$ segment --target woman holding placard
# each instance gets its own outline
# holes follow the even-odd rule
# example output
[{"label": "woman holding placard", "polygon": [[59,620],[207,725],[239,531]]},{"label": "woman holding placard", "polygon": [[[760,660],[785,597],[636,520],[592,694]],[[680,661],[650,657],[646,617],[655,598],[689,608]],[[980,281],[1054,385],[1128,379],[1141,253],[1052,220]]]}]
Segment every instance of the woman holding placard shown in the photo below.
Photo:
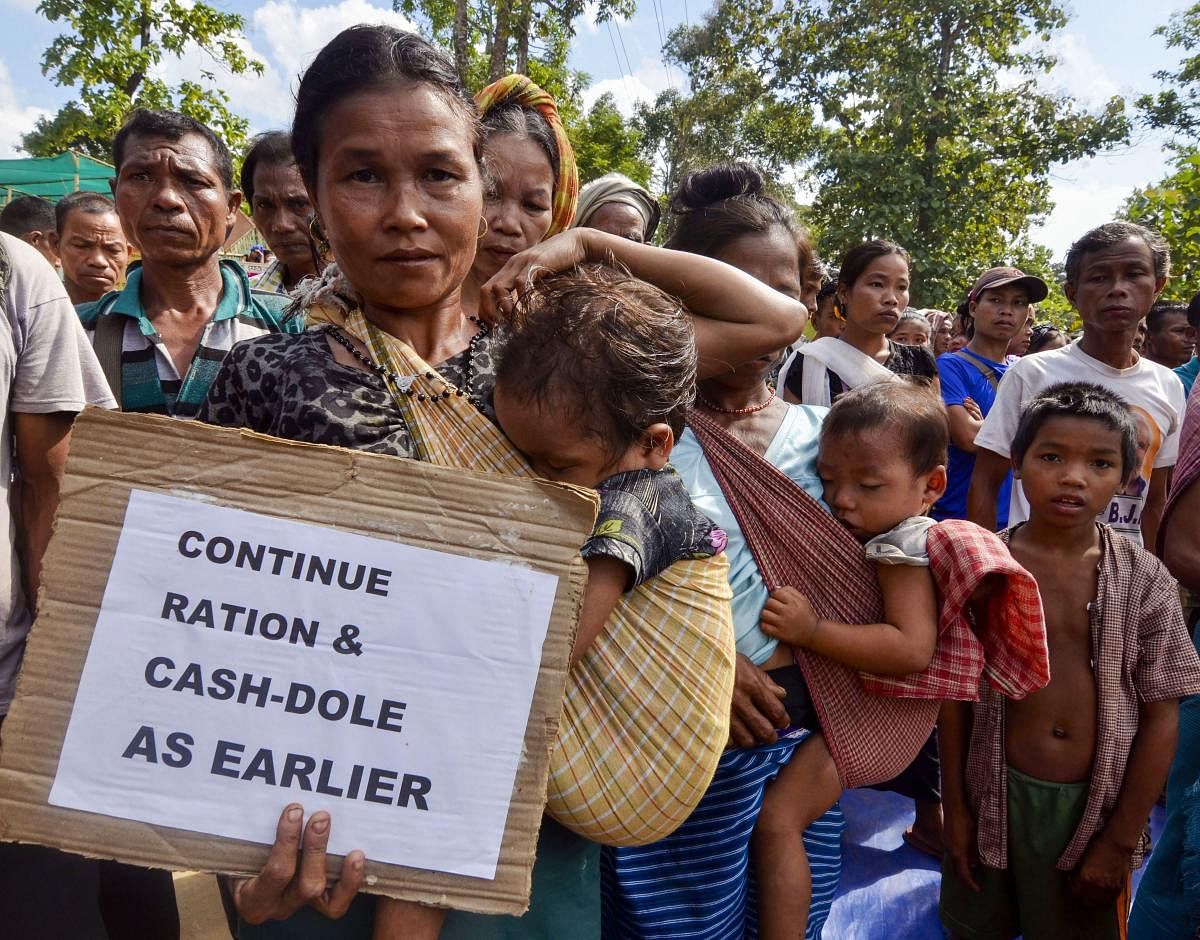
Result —
[{"label": "woman holding placard", "polygon": [[[292,137],[298,165],[316,210],[318,223],[341,267],[330,269],[299,302],[320,327],[282,341],[242,344],[226,359],[202,413],[208,421],[292,438],[489,470],[480,441],[503,440],[492,424],[493,356],[501,329],[491,326],[510,309],[510,291],[536,277],[587,262],[614,262],[682,299],[694,317],[702,377],[781,348],[796,337],[806,318],[803,306],[724,264],[694,255],[681,255],[586,229],[560,234],[509,260],[482,290],[479,319],[464,313],[462,291],[486,225],[482,143],[478,115],[446,57],[419,37],[386,27],[352,27],[322,49],[300,83]],[[599,936],[595,845],[547,823],[539,848],[531,910],[524,918],[475,919],[469,927],[448,922],[445,933],[472,936]],[[334,917],[350,906],[355,917],[373,901],[348,902],[362,877],[362,857],[349,856],[340,882],[327,892],[315,859],[323,850],[330,822],[324,814],[313,816],[297,871],[300,818],[284,815],[270,863],[260,877],[239,883],[233,891],[240,911],[248,921],[287,916],[313,900],[319,912]],[[378,908],[403,936],[436,935],[440,912],[389,903]],[[416,375],[407,395],[392,395],[382,372]],[[324,920],[311,936],[364,936]]]}]

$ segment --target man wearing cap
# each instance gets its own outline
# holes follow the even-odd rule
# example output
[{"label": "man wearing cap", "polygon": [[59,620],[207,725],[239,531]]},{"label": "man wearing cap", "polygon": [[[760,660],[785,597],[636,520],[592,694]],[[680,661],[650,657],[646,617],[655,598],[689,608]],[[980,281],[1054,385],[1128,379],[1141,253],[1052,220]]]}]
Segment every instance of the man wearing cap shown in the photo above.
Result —
[{"label": "man wearing cap", "polygon": [[[1044,299],[1049,292],[1045,282],[1014,267],[994,267],[983,273],[971,288],[963,324],[970,341],[965,348],[940,355],[937,360],[942,395],[950,419],[950,437],[947,490],[931,512],[937,520],[966,518],[968,492],[976,460],[975,437],[992,407],[1002,378],[1008,369],[1007,352],[1010,343],[1023,329],[1031,314],[1032,305]],[[1009,471],[1002,480],[995,506],[997,528],[1006,528],[1012,477]]]},{"label": "man wearing cap", "polygon": [[[1139,545],[1154,551],[1170,471],[1176,462],[1185,399],[1181,382],[1170,370],[1139,355],[1133,347],[1138,327],[1168,280],[1170,260],[1168,247],[1160,235],[1128,222],[1111,222],[1090,231],[1072,245],[1066,257],[1064,291],[1083,323],[1083,336],[1070,346],[1025,357],[1011,366],[976,437],[976,463],[968,495],[968,519],[988,528],[995,528],[998,493],[1010,468],[1011,446],[1024,404],[1058,382],[1094,383],[1122,397],[1129,405],[1138,426],[1138,465],[1127,483],[1096,518]],[[1016,524],[1029,517],[1020,484],[1014,484],[1008,524]]]}]

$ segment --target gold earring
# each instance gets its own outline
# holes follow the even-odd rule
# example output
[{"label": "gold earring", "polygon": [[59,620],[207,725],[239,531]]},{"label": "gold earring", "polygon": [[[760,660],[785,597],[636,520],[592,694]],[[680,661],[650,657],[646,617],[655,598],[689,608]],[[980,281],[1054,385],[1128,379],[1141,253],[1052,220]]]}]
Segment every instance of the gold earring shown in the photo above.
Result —
[{"label": "gold earring", "polygon": [[481,229],[477,235],[477,240],[481,239],[487,234],[488,230],[488,224],[486,218],[481,216]]},{"label": "gold earring", "polygon": [[311,238],[320,255],[327,256],[330,252],[330,246],[327,238],[324,233],[318,217],[315,213],[310,218],[308,227]]}]

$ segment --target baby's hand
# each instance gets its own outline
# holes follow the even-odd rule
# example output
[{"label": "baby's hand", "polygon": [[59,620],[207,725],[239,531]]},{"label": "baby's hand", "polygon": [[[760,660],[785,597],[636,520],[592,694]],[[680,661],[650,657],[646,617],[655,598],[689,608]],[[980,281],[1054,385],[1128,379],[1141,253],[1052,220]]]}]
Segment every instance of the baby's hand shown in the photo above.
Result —
[{"label": "baby's hand", "polygon": [[816,632],[819,618],[806,597],[793,587],[785,586],[773,592],[762,610],[760,625],[764,633],[791,645],[808,648]]}]

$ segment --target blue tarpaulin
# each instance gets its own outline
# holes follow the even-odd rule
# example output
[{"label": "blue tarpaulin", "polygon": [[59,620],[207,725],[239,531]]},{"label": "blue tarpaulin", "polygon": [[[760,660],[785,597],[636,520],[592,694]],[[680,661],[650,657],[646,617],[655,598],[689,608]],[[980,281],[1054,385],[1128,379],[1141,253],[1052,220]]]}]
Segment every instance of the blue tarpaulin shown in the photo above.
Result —
[{"label": "blue tarpaulin", "polygon": [[[901,835],[913,822],[913,802],[894,793],[865,790],[848,791],[841,799],[847,825],[844,837],[843,869],[838,892],[822,934],[824,940],[944,940],[945,935],[936,916],[940,879],[939,864],[907,845]],[[1156,838],[1163,822],[1162,810],[1156,808],[1152,816],[1152,832]],[[1134,873],[1135,890],[1140,877],[1140,871]]]}]

